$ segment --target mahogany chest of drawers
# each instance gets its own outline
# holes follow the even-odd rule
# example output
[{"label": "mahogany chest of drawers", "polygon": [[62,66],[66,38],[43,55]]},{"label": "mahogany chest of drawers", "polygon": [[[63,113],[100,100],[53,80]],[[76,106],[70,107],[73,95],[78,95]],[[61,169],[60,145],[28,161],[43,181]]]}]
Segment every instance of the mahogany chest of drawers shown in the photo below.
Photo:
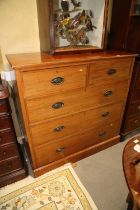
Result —
[{"label": "mahogany chest of drawers", "polygon": [[8,91],[2,84],[0,79],[0,187],[4,186],[11,183],[19,180],[25,177],[26,176],[26,172],[23,166],[16,141],[16,137],[11,116],[11,111],[8,99],[9,95]]},{"label": "mahogany chest of drawers", "polygon": [[119,142],[120,135],[119,134],[131,77],[135,55],[122,52],[101,52],[92,54],[58,55],[52,56],[45,54],[36,53],[30,54],[26,54],[8,55],[7,57],[12,67],[16,72],[16,79],[17,91],[19,98],[28,143],[31,156],[32,166],[35,176],[38,176],[54,168],[67,162],[73,162],[85,157]]},{"label": "mahogany chest of drawers", "polygon": [[140,128],[140,57],[139,57],[137,58],[136,58],[133,72],[133,76],[131,82],[130,88],[127,101],[127,105],[125,111],[124,117],[123,119],[121,131],[122,139],[123,140],[127,134],[134,130],[138,128]]}]

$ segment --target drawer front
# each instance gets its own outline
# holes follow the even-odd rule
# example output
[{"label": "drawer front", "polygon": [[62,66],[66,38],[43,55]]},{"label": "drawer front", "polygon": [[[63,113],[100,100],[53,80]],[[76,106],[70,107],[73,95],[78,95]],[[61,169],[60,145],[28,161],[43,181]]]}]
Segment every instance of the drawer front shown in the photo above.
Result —
[{"label": "drawer front", "polygon": [[10,107],[8,101],[9,100],[0,100],[0,115],[7,113],[11,112],[10,111]]},{"label": "drawer front", "polygon": [[74,113],[82,111],[87,109],[105,105],[106,104],[113,103],[122,99],[124,100],[124,97],[126,93],[127,87],[127,82],[122,82],[124,83],[117,83],[117,85],[110,85],[110,84],[99,87],[98,86],[94,88],[89,88],[85,91],[75,91],[74,93],[68,94],[60,94],[54,97],[45,98],[36,100],[30,100],[26,101],[27,115],[28,115],[29,123],[39,122],[40,121],[49,119],[53,117],[58,117],[69,114],[70,113]]},{"label": "drawer front", "polygon": [[135,62],[135,66],[134,67],[135,69],[134,70],[136,71],[135,80],[134,88],[137,89],[139,89],[140,91],[140,62]]},{"label": "drawer front", "polygon": [[1,146],[0,149],[0,161],[5,160],[11,157],[18,156],[18,152],[16,144],[11,144],[7,146]]},{"label": "drawer front", "polygon": [[13,125],[12,121],[11,116],[4,116],[0,117],[0,129],[2,130],[3,129],[7,129],[12,127]]},{"label": "drawer front", "polygon": [[14,142],[15,142],[16,137],[14,132],[12,128],[8,129],[2,130],[0,130],[0,145],[3,145],[8,144]]},{"label": "drawer front", "polygon": [[135,129],[140,127],[140,115],[135,115],[137,116],[130,117],[127,119],[124,130],[127,132],[129,132]]},{"label": "drawer front", "polygon": [[134,104],[130,104],[128,110],[129,115],[138,114],[140,114],[140,100],[139,102]]},{"label": "drawer front", "polygon": [[48,122],[37,125],[31,126],[30,130],[31,132],[32,137],[32,141],[35,146],[43,144],[49,142],[49,141],[67,137],[78,133],[81,133],[81,131],[85,130],[99,126],[108,124],[118,120],[119,122],[122,109],[122,103],[117,103],[119,104],[113,104],[102,107],[92,110],[87,111],[77,114],[49,121],[46,121]]},{"label": "drawer front", "polygon": [[56,94],[62,92],[79,88],[81,88],[85,87],[86,77],[86,72],[87,66],[85,65],[78,65],[80,66],[75,66],[58,68],[41,70],[26,72],[23,73],[22,78],[23,76],[24,96],[27,97],[37,97],[40,95],[47,95]]},{"label": "drawer front", "polygon": [[140,99],[140,89],[136,89],[138,90],[133,91],[131,97],[132,104],[133,103],[135,103],[139,101]]},{"label": "drawer front", "polygon": [[108,139],[117,135],[118,135],[119,130],[118,127],[119,127],[118,123],[111,124],[103,128],[96,128],[92,130],[88,130],[87,132],[81,133],[81,135],[76,135],[69,138],[64,139],[56,142],[54,142],[37,147],[35,147],[35,155],[36,159],[37,167],[41,167],[42,166],[58,160],[74,153],[84,149],[91,146],[102,142]]},{"label": "drawer front", "polygon": [[16,158],[11,158],[11,159],[4,161],[0,162],[0,175],[5,175],[14,171],[22,168],[22,165],[20,159]]},{"label": "drawer front", "polygon": [[121,80],[126,79],[128,78],[130,73],[132,60],[131,58],[127,58],[123,59],[117,59],[109,60],[99,61],[93,62],[90,66],[89,83],[90,85],[95,84],[99,82],[101,83],[108,82],[112,82]]}]

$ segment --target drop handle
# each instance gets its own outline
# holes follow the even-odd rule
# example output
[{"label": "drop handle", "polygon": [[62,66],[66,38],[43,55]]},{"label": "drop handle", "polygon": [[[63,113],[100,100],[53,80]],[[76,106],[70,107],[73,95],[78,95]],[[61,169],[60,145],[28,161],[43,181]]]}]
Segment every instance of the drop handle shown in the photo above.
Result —
[{"label": "drop handle", "polygon": [[107,73],[108,75],[112,75],[116,74],[117,70],[112,68],[108,70]]},{"label": "drop handle", "polygon": [[59,126],[55,128],[54,127],[54,132],[60,132],[64,130],[62,129],[66,128],[62,125],[63,126]]},{"label": "drop handle", "polygon": [[56,77],[52,79],[51,82],[53,85],[59,85],[63,83],[64,82],[64,78],[62,77]]},{"label": "drop handle", "polygon": [[99,133],[99,137],[104,137],[106,135],[106,131],[100,131]]},{"label": "drop handle", "polygon": [[108,92],[107,90],[104,94],[105,98],[106,97],[112,96],[113,93],[110,89]]},{"label": "drop handle", "polygon": [[57,148],[56,151],[58,153],[62,153],[66,150],[65,149],[64,147],[59,147],[61,148]]},{"label": "drop handle", "polygon": [[109,112],[105,112],[101,114],[102,117],[106,117],[111,113]]},{"label": "drop handle", "polygon": [[57,102],[53,104],[52,107],[54,109],[59,109],[63,107],[64,105],[64,103],[62,102]]}]

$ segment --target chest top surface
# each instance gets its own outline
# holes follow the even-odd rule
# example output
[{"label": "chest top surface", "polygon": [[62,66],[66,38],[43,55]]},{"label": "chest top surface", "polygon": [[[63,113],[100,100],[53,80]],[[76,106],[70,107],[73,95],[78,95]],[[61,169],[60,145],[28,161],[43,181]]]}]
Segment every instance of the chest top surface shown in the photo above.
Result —
[{"label": "chest top surface", "polygon": [[97,53],[82,54],[64,55],[53,55],[53,56],[46,53],[29,53],[15,54],[11,54],[7,55],[7,58],[12,68],[16,70],[21,70],[24,68],[31,68],[47,66],[55,66],[59,65],[62,66],[66,64],[70,64],[79,62],[84,63],[91,62],[95,60],[120,58],[127,57],[134,57],[137,55],[135,54],[134,54],[122,51],[104,51]]}]

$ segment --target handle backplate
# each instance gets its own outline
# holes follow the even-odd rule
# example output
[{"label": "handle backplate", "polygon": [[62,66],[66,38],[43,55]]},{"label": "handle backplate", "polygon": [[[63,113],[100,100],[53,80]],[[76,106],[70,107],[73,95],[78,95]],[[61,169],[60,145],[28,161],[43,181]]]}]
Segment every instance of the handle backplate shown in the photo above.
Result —
[{"label": "handle backplate", "polygon": [[64,82],[64,78],[62,77],[56,77],[52,79],[51,82],[53,85],[59,85],[63,83]]},{"label": "handle backplate", "polygon": [[117,70],[112,68],[108,70],[107,73],[107,74],[111,76],[112,75],[116,74]]},{"label": "handle backplate", "polygon": [[53,104],[52,107],[54,109],[59,109],[63,107],[64,105],[64,103],[62,102],[57,102]]},{"label": "handle backplate", "polygon": [[112,96],[113,93],[110,89],[108,92],[107,90],[104,94],[105,98],[106,97]]},{"label": "handle backplate", "polygon": [[66,128],[62,125],[60,126],[59,126],[55,128],[54,129],[55,132],[60,132],[64,130],[62,129]]}]

